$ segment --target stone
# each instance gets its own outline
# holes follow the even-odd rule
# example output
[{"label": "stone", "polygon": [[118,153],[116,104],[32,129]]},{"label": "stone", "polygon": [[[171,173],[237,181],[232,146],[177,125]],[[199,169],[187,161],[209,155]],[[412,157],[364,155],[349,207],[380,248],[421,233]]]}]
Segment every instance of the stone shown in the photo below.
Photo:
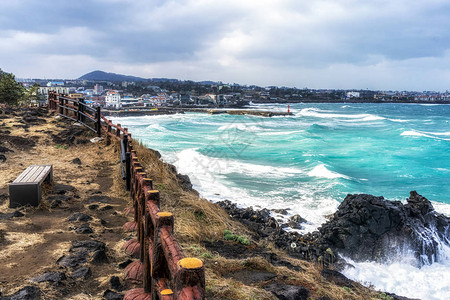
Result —
[{"label": "stone", "polygon": [[110,285],[113,290],[119,291],[119,292],[124,290],[124,287],[121,282],[119,278],[120,277],[114,276],[113,275],[110,279]]},{"label": "stone", "polygon": [[88,203],[110,203],[108,202],[112,199],[110,197],[106,196],[95,195],[90,197],[87,200]]},{"label": "stone", "polygon": [[73,271],[72,272],[71,276],[72,278],[81,279],[86,279],[92,275],[92,271],[91,271],[90,267],[82,267],[78,268]]},{"label": "stone", "polygon": [[122,300],[124,297],[124,295],[107,289],[104,293],[103,296],[104,299],[109,300]]},{"label": "stone", "polygon": [[289,219],[290,221],[295,222],[300,224],[301,223],[305,223],[308,221],[306,220],[299,215],[297,214],[292,216]]},{"label": "stone", "polygon": [[86,240],[82,241],[76,241],[72,242],[72,246],[69,251],[81,251],[94,252],[98,250],[105,250],[105,244],[102,242],[95,240]]},{"label": "stone", "polygon": [[0,153],[3,153],[12,152],[14,151],[10,149],[0,145]]},{"label": "stone", "polygon": [[75,227],[74,231],[79,234],[89,234],[94,232],[90,226],[88,225],[90,224],[84,223],[86,224],[82,224],[76,227]]},{"label": "stone", "polygon": [[50,203],[51,207],[51,208],[55,208],[62,204],[62,203],[67,201],[71,199],[71,197],[64,195],[49,195],[46,200]]},{"label": "stone", "polygon": [[23,217],[24,215],[23,213],[17,210],[12,213],[0,213],[0,220],[6,220],[18,217]]},{"label": "stone", "polygon": [[412,251],[416,258],[417,267],[438,260],[438,255],[439,248],[444,246],[442,242],[449,239],[450,235],[447,229],[450,225],[450,218],[438,213],[434,210],[430,201],[413,191],[412,191],[405,205],[398,201],[390,201],[383,198],[364,194],[348,195],[339,206],[337,211],[330,220],[319,228],[319,236],[317,243],[323,245],[322,249],[330,248],[333,252],[337,252],[356,261],[366,261],[389,262],[403,257],[406,252]]},{"label": "stone", "polygon": [[106,263],[108,262],[108,258],[106,254],[105,250],[98,250],[94,252],[92,258],[91,263],[95,263],[98,264],[102,263]]},{"label": "stone", "polygon": [[7,159],[5,155],[4,154],[0,154],[0,161],[2,162],[6,162]]},{"label": "stone", "polygon": [[68,221],[75,222],[73,221],[84,222],[91,221],[92,219],[92,217],[83,213],[79,212],[75,213],[68,218]]},{"label": "stone", "polygon": [[287,215],[288,213],[288,209],[272,209],[273,212],[283,215]]},{"label": "stone", "polygon": [[92,204],[88,206],[88,209],[93,210],[95,210],[99,208],[99,205],[97,204]]},{"label": "stone", "polygon": [[127,259],[127,260],[119,264],[118,263],[118,267],[124,269],[122,268],[126,268],[129,264],[133,262],[133,260],[129,259]]},{"label": "stone", "polygon": [[74,164],[81,165],[82,163],[80,159],[81,158],[77,158],[73,159],[71,163]]},{"label": "stone", "polygon": [[113,209],[113,206],[109,205],[106,205],[102,207],[98,210],[102,211],[105,211]]},{"label": "stone", "polygon": [[304,287],[300,286],[289,285],[283,284],[273,283],[264,288],[264,289],[273,293],[278,299],[287,300],[307,300],[309,296],[310,293],[308,289]]},{"label": "stone", "polygon": [[192,190],[192,184],[188,175],[178,174],[176,176],[179,184],[183,190],[190,191]]},{"label": "stone", "polygon": [[75,190],[75,187],[71,186],[72,185],[57,184],[53,186],[52,193],[57,194],[65,194],[67,192]]},{"label": "stone", "polygon": [[48,272],[32,279],[31,280],[31,281],[40,283],[41,282],[52,282],[55,286],[59,286],[63,285],[62,281],[66,280],[66,276],[64,272]]},{"label": "stone", "polygon": [[34,286],[26,286],[21,289],[12,295],[6,298],[6,299],[11,300],[36,300],[40,299],[41,293],[40,289],[38,287]]},{"label": "stone", "polygon": [[64,255],[57,260],[58,265],[68,268],[74,268],[81,265],[85,264],[87,262],[88,252],[84,251],[80,251],[76,253],[68,256]]}]

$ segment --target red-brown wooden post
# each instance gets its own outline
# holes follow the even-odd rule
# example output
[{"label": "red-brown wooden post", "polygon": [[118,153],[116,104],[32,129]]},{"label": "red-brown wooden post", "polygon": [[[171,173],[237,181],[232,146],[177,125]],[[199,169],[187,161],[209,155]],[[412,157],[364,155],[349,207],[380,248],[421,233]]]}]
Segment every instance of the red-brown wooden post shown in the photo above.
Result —
[{"label": "red-brown wooden post", "polygon": [[117,138],[118,137],[120,140],[120,132],[119,128],[121,127],[121,124],[118,123],[116,126],[115,133]]},{"label": "red-brown wooden post", "polygon": [[[168,212],[159,212],[156,216],[156,224],[154,234],[152,254],[151,268],[152,286],[156,288],[159,278],[170,278],[170,272],[168,266],[167,261],[165,257],[161,242],[161,230],[164,226],[171,232],[173,232],[173,226],[174,222],[172,213]],[[152,294],[156,299],[157,295],[155,290],[153,287]]]},{"label": "red-brown wooden post", "polygon": [[112,126],[111,128],[112,121],[108,121],[107,124],[107,130],[106,141],[106,145],[110,145],[111,143],[111,136]]},{"label": "red-brown wooden post", "polygon": [[174,281],[175,298],[180,299],[205,300],[205,272],[204,267],[202,261],[196,258],[184,258],[177,262],[179,269],[175,276]]}]

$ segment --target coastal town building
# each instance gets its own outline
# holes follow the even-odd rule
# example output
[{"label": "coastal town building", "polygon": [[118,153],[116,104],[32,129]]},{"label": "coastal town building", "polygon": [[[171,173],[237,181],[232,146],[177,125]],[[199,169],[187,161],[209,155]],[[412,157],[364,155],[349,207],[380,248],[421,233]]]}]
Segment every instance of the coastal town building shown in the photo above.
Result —
[{"label": "coastal town building", "polygon": [[68,95],[70,91],[70,89],[69,87],[57,86],[48,86],[44,87],[39,87],[38,93],[47,97],[49,92],[52,91],[57,92],[55,93],[61,94]]},{"label": "coastal town building", "polygon": [[350,99],[353,98],[359,98],[360,96],[360,92],[352,91],[350,91],[346,93],[346,97]]},{"label": "coastal town building", "polygon": [[48,87],[59,86],[64,86],[64,82],[62,81],[49,81],[47,84]]},{"label": "coastal town building", "polygon": [[128,97],[124,97],[120,99],[120,107],[140,106],[144,105],[143,104],[143,100],[140,98]]},{"label": "coastal town building", "polygon": [[151,97],[150,97],[149,101],[151,105],[156,106],[163,106],[167,104],[169,100],[169,96],[165,93],[159,93],[158,95]]},{"label": "coastal town building", "polygon": [[110,108],[114,108],[117,109],[121,107],[121,97],[120,93],[116,90],[110,90],[112,91],[108,91],[105,98],[105,103],[106,107]]},{"label": "coastal town building", "polygon": [[94,94],[97,95],[101,95],[103,93],[104,89],[102,85],[96,84],[95,83],[94,90]]}]

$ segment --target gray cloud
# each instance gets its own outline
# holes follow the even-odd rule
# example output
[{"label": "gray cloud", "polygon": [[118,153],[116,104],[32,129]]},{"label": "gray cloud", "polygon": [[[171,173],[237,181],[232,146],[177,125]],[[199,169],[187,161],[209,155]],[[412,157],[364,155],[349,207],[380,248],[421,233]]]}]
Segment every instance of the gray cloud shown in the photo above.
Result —
[{"label": "gray cloud", "polygon": [[[295,0],[225,1],[203,0],[163,1],[115,0],[43,1],[22,0],[0,2],[0,46],[1,68],[21,76],[50,77],[77,77],[94,69],[132,74],[149,77],[170,77],[199,80],[207,79],[246,83],[319,87],[390,88],[398,83],[398,89],[415,89],[430,88],[446,90],[448,74],[450,41],[449,20],[450,4],[440,0],[417,1],[395,0],[388,1],[382,0],[367,1],[345,0],[301,1]],[[44,63],[58,62],[59,66],[43,67]]]}]

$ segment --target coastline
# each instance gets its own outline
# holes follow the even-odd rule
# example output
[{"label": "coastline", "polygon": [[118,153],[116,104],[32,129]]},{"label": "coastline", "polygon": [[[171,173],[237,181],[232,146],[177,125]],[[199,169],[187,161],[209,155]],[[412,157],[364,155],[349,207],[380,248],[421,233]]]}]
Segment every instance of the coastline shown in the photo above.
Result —
[{"label": "coastline", "polygon": [[[176,219],[175,226],[175,233],[185,253],[202,259],[205,263],[207,277],[208,299],[277,299],[289,292],[321,299],[382,299],[383,293],[377,292],[352,281],[344,280],[341,275],[318,264],[292,258],[286,253],[275,248],[262,239],[253,238],[252,230],[229,218],[228,214],[217,205],[199,197],[197,193],[190,189],[186,176],[178,174],[174,167],[163,162],[156,151],[148,150],[140,145],[135,146],[139,147],[140,158],[155,182],[155,186],[161,191],[162,207],[173,211]],[[52,210],[44,206],[36,210],[21,210],[26,216],[5,220],[2,234],[9,240],[11,235],[10,226],[24,226],[40,215],[46,217],[61,213],[62,221],[75,211],[84,210],[91,215],[91,209],[83,206],[87,196],[98,196],[97,191],[105,186],[105,181],[112,180],[115,186],[122,184],[120,178],[113,146],[106,147],[102,144],[77,143],[78,137],[70,134],[80,127],[65,123],[73,129],[67,131],[61,120],[51,117],[46,121],[45,130],[39,125],[21,123],[22,114],[14,117],[0,130],[9,130],[11,135],[30,137],[42,132],[59,136],[53,141],[43,140],[39,147],[51,147],[21,149],[15,146],[9,146],[13,153],[6,153],[6,164],[2,165],[3,171],[11,173],[5,179],[12,179],[20,170],[10,172],[10,163],[20,157],[25,156],[35,162],[46,160],[57,161],[49,156],[43,156],[39,153],[53,149],[51,153],[63,152],[72,157],[76,152],[82,161],[81,169],[67,157],[61,156],[65,166],[77,170],[78,176],[68,172],[63,175],[60,168],[56,180],[67,185],[74,185],[78,193],[65,192],[72,200],[60,199],[61,203],[50,203],[52,194],[46,194],[43,202],[56,205]],[[98,272],[107,266],[108,273],[123,279],[119,265],[125,258],[119,249],[125,241],[119,228],[99,224],[94,226],[93,238],[114,237],[116,243],[107,242],[107,253],[110,263],[90,266],[92,273],[88,278],[92,283],[89,287],[91,293],[99,298],[111,284]],[[58,299],[63,292],[66,296],[79,294],[79,286],[84,284],[84,278],[73,282],[71,278],[61,280],[63,286],[54,285],[48,282],[30,284],[47,293],[49,299]],[[120,207],[130,201],[124,193],[110,195],[113,202],[109,204],[100,204],[101,207],[109,205],[114,207],[98,211],[109,224],[121,223],[125,217]],[[10,295],[25,283],[28,278],[41,273],[42,269],[33,269],[31,265],[23,265],[17,260],[14,265],[25,268],[28,272],[21,276],[7,277],[8,285],[1,296]],[[91,168],[86,163],[90,156],[94,161],[107,153],[111,154],[112,161],[105,163],[98,162],[97,171],[92,174],[92,180],[83,173]],[[57,269],[56,259],[68,249],[65,243],[56,257],[40,261],[46,271]],[[40,240],[34,244],[23,247],[24,255],[32,256],[39,250]],[[83,239],[85,236],[72,233],[63,227],[59,236]],[[248,238],[248,244],[235,241],[233,235],[222,234],[225,229],[237,236]],[[2,192],[2,213],[9,213],[12,209],[6,208],[8,195]],[[66,282],[70,282],[71,289],[67,290],[65,286]],[[103,196],[109,196],[109,192],[103,191]],[[7,185],[6,180],[2,185],[3,190]],[[13,127],[14,123],[25,127]],[[81,132],[81,140],[86,140]],[[36,234],[41,234],[38,227]],[[105,173],[105,168],[111,170]],[[58,135],[65,131],[65,135]],[[114,293],[121,293],[116,289]]]},{"label": "coastline", "polygon": [[[151,128],[155,133],[155,139],[158,135],[159,134],[168,134],[166,130],[165,131],[166,128],[170,130],[171,129],[170,124],[162,123],[159,124],[162,126],[158,127],[154,126],[150,126],[150,130]],[[222,199],[225,198],[226,200],[226,196],[227,196],[225,192],[219,191],[221,192],[219,192]],[[190,155],[192,156],[192,153],[190,152],[188,153],[184,153],[183,157],[186,158]],[[154,122],[149,122],[145,124],[148,126]],[[211,120],[208,120],[207,123],[210,124],[212,123]],[[219,126],[223,124],[221,124],[214,124],[218,127]],[[319,112],[324,115],[326,114],[321,111]],[[396,198],[393,199],[397,200],[401,200],[402,199]],[[184,119],[182,120],[185,120],[185,118],[181,116],[179,117]],[[187,168],[181,168],[181,170],[185,170]],[[199,121],[195,120],[195,124],[196,123]],[[372,117],[376,117],[378,116],[374,116],[370,115]],[[394,122],[389,120],[388,122]],[[390,126],[390,123],[386,124]],[[181,159],[181,157],[176,158],[179,159]],[[343,197],[339,199],[343,199],[345,197]],[[428,194],[424,193],[425,196]],[[401,129],[404,131],[406,129]],[[188,174],[192,175],[193,174],[188,173]],[[402,131],[399,131],[400,134]],[[432,131],[436,131],[438,130],[434,130]],[[172,159],[169,161],[173,161]],[[251,212],[248,214],[252,214]],[[332,115],[335,116],[337,115]],[[362,115],[361,118],[363,117]],[[141,127],[144,128],[146,127]],[[153,129],[155,128],[156,130]],[[235,169],[234,172],[236,171]],[[206,188],[208,187],[203,187]],[[301,211],[300,214],[301,216]]]}]

